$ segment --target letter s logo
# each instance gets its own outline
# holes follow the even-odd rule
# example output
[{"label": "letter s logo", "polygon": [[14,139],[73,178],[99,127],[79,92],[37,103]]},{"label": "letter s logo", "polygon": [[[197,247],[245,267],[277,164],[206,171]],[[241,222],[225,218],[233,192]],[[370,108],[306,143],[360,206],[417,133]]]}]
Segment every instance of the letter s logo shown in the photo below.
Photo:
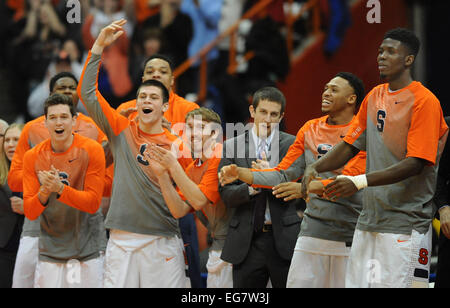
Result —
[{"label": "letter s logo", "polygon": [[383,132],[384,130],[386,115],[387,115],[385,110],[378,110],[377,113],[377,128],[379,132]]}]

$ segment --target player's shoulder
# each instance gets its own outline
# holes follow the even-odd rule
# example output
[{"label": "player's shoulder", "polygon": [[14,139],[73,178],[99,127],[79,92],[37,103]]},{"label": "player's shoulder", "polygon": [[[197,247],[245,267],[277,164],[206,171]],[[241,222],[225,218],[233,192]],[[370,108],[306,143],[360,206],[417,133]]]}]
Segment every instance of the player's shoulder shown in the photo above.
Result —
[{"label": "player's shoulder", "polygon": [[414,84],[413,89],[416,95],[419,95],[427,99],[427,100],[431,100],[437,102],[439,102],[438,98],[435,95],[431,90],[424,86],[421,82],[415,81],[412,83]]},{"label": "player's shoulder", "polygon": [[173,92],[172,93],[173,97],[173,101],[177,108],[182,108],[185,110],[192,110],[200,108],[198,104],[194,102],[188,100],[183,97],[180,96]]},{"label": "player's shoulder", "polygon": [[88,137],[81,135],[77,133],[74,133],[74,140],[75,146],[79,147],[84,148],[89,151],[99,151],[103,150],[103,148],[101,144],[94,140]]},{"label": "player's shoulder", "polygon": [[136,107],[136,99],[131,99],[133,100],[130,100],[119,105],[116,110],[119,111],[124,110],[130,108]]},{"label": "player's shoulder", "polygon": [[23,159],[25,163],[27,156],[30,157],[37,155],[38,155],[38,153],[51,149],[51,142],[49,138],[42,141],[32,148],[26,151],[26,152]]},{"label": "player's shoulder", "polygon": [[27,122],[24,126],[23,130],[27,130],[40,126],[45,126],[45,115],[43,115],[39,117]]},{"label": "player's shoulder", "polygon": [[326,123],[326,121],[328,117],[328,115],[326,115],[321,117],[308,120],[301,128],[299,132],[302,131],[304,131],[303,132],[308,130],[315,126],[319,125],[322,123]]}]

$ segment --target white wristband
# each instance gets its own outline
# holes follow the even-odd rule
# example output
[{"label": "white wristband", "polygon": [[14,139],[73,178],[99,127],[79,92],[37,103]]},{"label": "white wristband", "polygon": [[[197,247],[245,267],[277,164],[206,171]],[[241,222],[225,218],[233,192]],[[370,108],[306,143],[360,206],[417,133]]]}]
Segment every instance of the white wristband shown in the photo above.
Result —
[{"label": "white wristband", "polygon": [[358,190],[360,190],[365,188],[368,186],[366,174],[360,174],[362,175],[352,176],[340,175],[336,177],[338,178],[345,178],[343,177],[350,179]]}]

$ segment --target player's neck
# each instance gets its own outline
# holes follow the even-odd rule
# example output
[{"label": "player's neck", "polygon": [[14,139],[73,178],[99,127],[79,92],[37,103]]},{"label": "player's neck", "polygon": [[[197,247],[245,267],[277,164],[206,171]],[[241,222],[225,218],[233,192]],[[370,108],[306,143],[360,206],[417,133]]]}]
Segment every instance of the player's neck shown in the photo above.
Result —
[{"label": "player's neck", "polygon": [[388,80],[389,89],[392,91],[396,91],[402,89],[406,87],[413,82],[413,80],[409,72],[409,69],[408,71],[404,71],[401,75],[396,78],[391,79],[393,80]]},{"label": "player's neck", "polygon": [[61,153],[65,152],[72,146],[74,138],[74,135],[72,134],[65,140],[60,140],[62,141],[52,139],[51,141],[51,145],[53,152],[57,153]]},{"label": "player's neck", "polygon": [[153,123],[144,123],[140,121],[139,122],[139,129],[145,133],[148,134],[159,134],[164,132],[161,119],[157,121]]},{"label": "player's neck", "polygon": [[345,110],[341,112],[335,113],[337,114],[330,113],[327,119],[327,124],[332,125],[343,125],[347,124],[351,121],[352,121],[354,115],[353,110],[352,110],[348,109],[350,110]]}]

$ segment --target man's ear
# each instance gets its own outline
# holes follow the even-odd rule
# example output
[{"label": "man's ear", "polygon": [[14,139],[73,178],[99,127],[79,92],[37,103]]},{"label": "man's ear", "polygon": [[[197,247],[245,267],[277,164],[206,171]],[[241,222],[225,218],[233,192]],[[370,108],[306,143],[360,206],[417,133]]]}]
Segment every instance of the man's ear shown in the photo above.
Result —
[{"label": "man's ear", "polygon": [[72,121],[73,129],[76,125],[77,117],[77,115],[74,115],[73,117],[72,115]]},{"label": "man's ear", "polygon": [[356,98],[357,98],[356,94],[352,94],[348,97],[347,102],[348,104],[355,105],[356,103]]},{"label": "man's ear", "polygon": [[405,62],[405,66],[409,67],[412,66],[415,60],[415,56],[413,55],[408,55],[407,57],[406,55]]},{"label": "man's ear", "polygon": [[255,117],[255,110],[252,104],[251,106],[250,104],[249,109],[250,115],[253,120]]},{"label": "man's ear", "polygon": [[169,103],[167,102],[162,105],[162,110],[164,114],[168,109],[169,107]]}]

